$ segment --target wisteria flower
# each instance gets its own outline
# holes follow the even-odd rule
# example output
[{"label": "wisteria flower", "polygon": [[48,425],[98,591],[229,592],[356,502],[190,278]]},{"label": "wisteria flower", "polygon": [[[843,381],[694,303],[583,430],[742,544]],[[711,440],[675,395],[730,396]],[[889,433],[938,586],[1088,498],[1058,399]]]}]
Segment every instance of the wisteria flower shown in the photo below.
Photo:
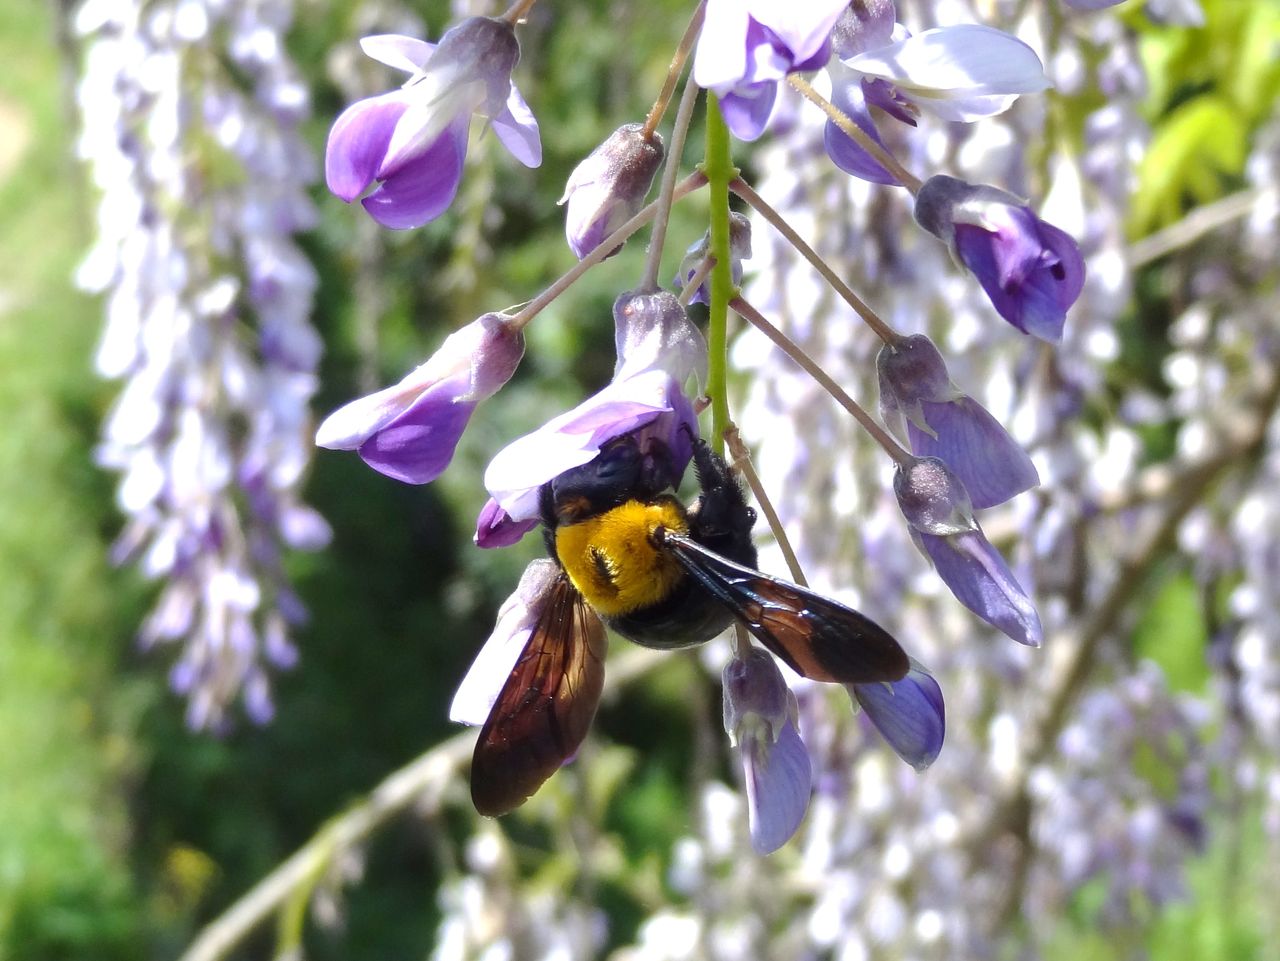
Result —
[{"label": "wisteria flower", "polygon": [[717,95],[727,126],[740,140],[753,141],[763,133],[775,102],[778,84],[788,73],[818,69],[826,63],[830,49],[829,34],[849,0],[794,0],[788,4],[779,0],[708,0],[703,28],[698,41],[693,68],[694,82]]},{"label": "wisteria flower", "polygon": [[922,667],[913,661],[909,673],[900,681],[875,684],[851,684],[845,686],[850,694],[866,713],[867,717],[899,757],[919,771],[930,766],[940,753],[945,735],[945,708],[941,689],[936,680]]},{"label": "wisteria flower", "polygon": [[915,201],[915,218],[920,225],[948,244],[957,260],[975,275],[998,313],[1019,330],[1052,343],[1062,339],[1066,313],[1082,291],[1086,269],[1077,244],[1067,233],[1039,219],[1025,202],[1007,192],[989,185],[975,185],[944,175],[935,175],[923,184]]},{"label": "wisteria flower", "polygon": [[535,526],[539,516],[539,491],[542,485],[570,469],[590,462],[610,440],[625,434],[635,434],[643,455],[670,459],[671,477],[680,478],[692,455],[691,437],[697,435],[696,415],[682,387],[691,375],[705,383],[707,357],[705,341],[673,294],[664,291],[624,293],[614,305],[618,359],[613,380],[597,394],[500,451],[489,464],[483,480],[493,499],[481,512],[475,540],[480,547],[507,546]]},{"label": "wisteria flower", "polygon": [[811,792],[811,763],[798,729],[798,706],[771,654],[754,647],[730,660],[722,674],[724,727],[741,756],[748,803],[749,827],[752,845],[758,854],[771,854],[793,836],[806,812]]},{"label": "wisteria flower", "polygon": [[524,352],[523,335],[502,315],[490,312],[450,335],[430,358],[395,385],[349,403],[327,417],[317,430],[316,445],[332,449],[355,450],[372,468],[395,479],[414,484],[430,483],[444,471],[477,404],[498,391],[512,376]]},{"label": "wisteria flower", "polygon": [[986,409],[951,383],[942,355],[925,335],[911,335],[884,346],[877,357],[881,406],[885,419],[907,441],[913,453],[923,457],[935,457],[945,462],[964,486],[975,509],[994,507],[1039,484],[1039,476],[1030,458]]},{"label": "wisteria flower", "polygon": [[1018,642],[1032,647],[1041,645],[1044,633],[1035,607],[997,550],[989,543],[972,514],[972,506],[963,485],[940,459],[916,458],[910,466],[899,466],[894,479],[894,491],[916,542],[931,559],[940,578],[965,607]]},{"label": "wisteria flower", "polygon": [[[834,58],[827,68],[832,82],[832,100],[865,134],[884,146],[868,108],[874,105],[901,122],[914,126],[921,110],[945,120],[969,122],[1002,113],[1021,95],[1050,87],[1039,58],[1029,46],[1007,33],[974,23],[935,28],[913,36],[904,27],[892,23],[892,4],[877,4],[870,17],[847,12],[833,31]],[[859,178],[882,183],[897,183],[896,179],[834,123],[829,121],[824,132],[827,153],[839,168]]]},{"label": "wisteria flower", "polygon": [[333,125],[326,149],[326,181],[330,190],[348,203],[359,197],[376,181],[380,185],[361,202],[381,225],[399,230],[420,226],[443,214],[457,193],[467,150],[472,114],[488,118],[498,138],[519,162],[533,168],[541,163],[541,147],[537,122],[510,78],[519,57],[519,46],[511,25],[497,19],[478,17],[466,20],[446,32],[438,45],[400,35],[381,35],[364,38],[360,44],[369,57],[413,75],[400,90],[362,100],[348,107]]},{"label": "wisteria flower", "polygon": [[[731,279],[735,286],[740,284],[743,274],[743,260],[748,260],[752,257],[750,221],[742,214],[732,211],[729,215],[730,256]],[[699,268],[710,252],[710,231],[688,248],[674,280],[674,288],[681,292],[697,273]],[[689,299],[689,303],[710,304],[710,295],[708,283],[705,279]]]},{"label": "wisteria flower", "polygon": [[566,236],[570,247],[580,260],[640,210],[664,155],[663,140],[655,133],[645,137],[642,124],[627,124],[615,131],[574,169],[559,203],[568,205],[566,215]]}]

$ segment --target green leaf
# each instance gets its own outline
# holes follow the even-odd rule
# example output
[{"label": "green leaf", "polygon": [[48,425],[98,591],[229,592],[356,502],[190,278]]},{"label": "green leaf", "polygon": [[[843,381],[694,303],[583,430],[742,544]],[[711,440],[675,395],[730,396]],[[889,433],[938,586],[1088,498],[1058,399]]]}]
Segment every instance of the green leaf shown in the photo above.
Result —
[{"label": "green leaf", "polygon": [[1152,660],[1161,667],[1172,689],[1197,693],[1205,690],[1209,675],[1205,654],[1208,638],[1208,632],[1195,582],[1190,574],[1179,572],[1165,579],[1141,617],[1133,635],[1133,644],[1136,655]]}]

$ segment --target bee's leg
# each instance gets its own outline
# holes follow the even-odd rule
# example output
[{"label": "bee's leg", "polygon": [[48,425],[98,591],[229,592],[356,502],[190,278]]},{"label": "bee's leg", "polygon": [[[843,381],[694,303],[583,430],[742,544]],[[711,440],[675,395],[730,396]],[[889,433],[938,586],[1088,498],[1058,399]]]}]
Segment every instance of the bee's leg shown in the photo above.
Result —
[{"label": "bee's leg", "polygon": [[747,503],[742,486],[724,459],[713,451],[706,441],[695,440],[693,454],[695,470],[701,491],[697,504],[689,513],[690,533],[694,540],[727,558],[752,567],[756,566],[756,552],[750,533],[756,518],[755,512]]}]

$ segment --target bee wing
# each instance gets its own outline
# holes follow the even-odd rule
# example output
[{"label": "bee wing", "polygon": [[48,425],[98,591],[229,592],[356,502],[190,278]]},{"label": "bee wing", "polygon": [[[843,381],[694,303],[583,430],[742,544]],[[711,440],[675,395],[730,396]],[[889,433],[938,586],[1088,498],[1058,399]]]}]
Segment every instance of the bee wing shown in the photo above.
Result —
[{"label": "bee wing", "polygon": [[799,674],[821,682],[868,683],[900,680],[909,670],[909,659],[894,637],[866,616],[834,600],[787,581],[777,579],[723,557],[686,536],[666,531],[663,539],[683,568],[707,591],[727,606],[756,638]]},{"label": "bee wing", "polygon": [[606,639],[603,623],[561,572],[527,642],[500,693],[480,733],[473,756],[470,792],[477,812],[493,817],[510,811],[524,803],[580,746],[594,716],[603,686]]}]

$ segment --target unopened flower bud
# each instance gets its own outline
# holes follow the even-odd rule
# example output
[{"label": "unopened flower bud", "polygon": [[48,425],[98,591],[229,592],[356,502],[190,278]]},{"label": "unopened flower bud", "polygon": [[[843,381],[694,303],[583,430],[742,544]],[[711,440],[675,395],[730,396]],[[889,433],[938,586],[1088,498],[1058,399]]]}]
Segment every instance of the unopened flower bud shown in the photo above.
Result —
[{"label": "unopened flower bud", "polygon": [[854,0],[837,21],[832,31],[831,42],[833,52],[839,59],[848,59],[864,52],[886,46],[892,41],[896,17],[896,10],[893,0]]},{"label": "unopened flower bud", "polygon": [[[732,280],[735,287],[741,283],[743,272],[742,261],[752,257],[750,220],[738,212],[729,212],[730,266]],[[674,281],[675,288],[680,292],[690,282],[710,252],[710,233],[708,232],[687,250]],[[710,304],[710,296],[708,282],[704,280],[688,302]]]},{"label": "unopened flower bud", "polygon": [[976,526],[969,497],[963,485],[940,459],[916,457],[908,466],[899,465],[894,477],[894,491],[904,515],[913,529],[921,533],[942,536],[974,530]]},{"label": "unopened flower bud", "polygon": [[690,376],[696,377],[699,384],[706,384],[708,356],[705,338],[689,318],[686,309],[672,292],[661,290],[637,291],[622,293],[614,303],[616,359],[614,376],[615,380],[651,369],[663,369],[682,385]]},{"label": "unopened flower bud", "polygon": [[1076,243],[1068,234],[1039,219],[1025,203],[1010,193],[988,185],[975,185],[944,175],[935,175],[924,183],[915,200],[915,220],[949,246],[957,260],[976,276],[998,313],[1019,330],[1048,341],[1060,341],[1067,309],[1076,301],[1084,285],[1084,263]]},{"label": "unopened flower bud", "polygon": [[619,128],[585,158],[572,172],[560,203],[567,204],[566,235],[570,247],[580,260],[641,209],[665,154],[661,137],[655,132],[646,136],[642,124],[628,124]]}]

